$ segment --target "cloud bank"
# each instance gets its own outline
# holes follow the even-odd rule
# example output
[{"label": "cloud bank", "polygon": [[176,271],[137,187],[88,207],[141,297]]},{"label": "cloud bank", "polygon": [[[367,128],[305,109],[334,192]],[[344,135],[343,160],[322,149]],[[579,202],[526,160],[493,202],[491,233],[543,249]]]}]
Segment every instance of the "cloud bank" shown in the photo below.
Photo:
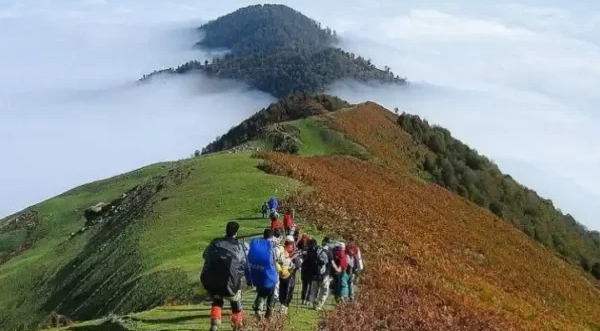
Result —
[{"label": "cloud bank", "polygon": [[[588,0],[559,1],[519,0],[515,2],[462,0],[451,2],[438,0],[427,2],[382,0],[377,2],[352,0],[341,3],[309,0],[283,2],[337,30],[346,49],[370,58],[378,65],[387,65],[414,83],[407,93],[388,87],[374,89],[348,82],[336,83],[331,91],[354,102],[372,100],[420,115],[451,130],[454,135],[491,158],[522,183],[534,189],[591,228],[600,229],[600,176],[596,173],[600,166],[600,113],[592,109],[600,100],[595,84],[600,78],[600,3]],[[131,82],[146,72],[209,56],[188,47],[197,39],[190,28],[253,2],[234,0],[204,3],[188,0],[159,1],[123,0],[8,0],[0,4],[0,35],[3,40],[0,68],[4,74],[0,82],[0,120],[4,125],[0,136],[0,147],[7,162],[1,162],[0,215],[14,210],[77,184],[160,160],[184,157],[268,102],[270,97],[229,82],[224,89],[213,87],[218,83],[197,77],[184,77],[154,83],[144,87],[132,87]]]},{"label": "cloud bank", "polygon": [[271,96],[249,89],[241,83],[211,80],[198,75],[155,79],[149,84],[135,84],[143,74],[161,68],[175,66],[188,60],[210,58],[211,54],[191,49],[199,37],[193,29],[209,18],[200,13],[201,8],[185,7],[185,3],[147,4],[142,1],[44,1],[38,0],[0,4],[0,37],[3,41],[0,51],[0,115],[0,148],[2,152],[0,169],[0,218],[78,185],[134,169],[152,163],[186,157],[273,100]]}]

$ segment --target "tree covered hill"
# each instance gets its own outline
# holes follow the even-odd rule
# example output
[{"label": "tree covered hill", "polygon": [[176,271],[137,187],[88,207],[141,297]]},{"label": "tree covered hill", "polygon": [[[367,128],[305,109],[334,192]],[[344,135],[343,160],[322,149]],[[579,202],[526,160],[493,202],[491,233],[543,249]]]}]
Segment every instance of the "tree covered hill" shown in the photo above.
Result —
[{"label": "tree covered hill", "polygon": [[580,265],[584,270],[593,274],[596,278],[600,279],[600,233],[588,230],[569,214],[565,214],[553,205],[551,200],[542,198],[534,191],[520,184],[510,176],[502,173],[496,164],[470,147],[453,137],[447,129],[433,125],[415,115],[403,113],[397,119],[398,126],[411,135],[415,143],[426,146],[428,152],[422,154],[418,161],[420,169],[426,172],[432,181],[466,198],[480,206],[488,209],[498,216],[507,220],[530,237],[561,255],[565,259],[572,263]]},{"label": "tree covered hill", "polygon": [[229,50],[228,54],[222,57],[216,57],[209,61],[191,61],[174,68],[159,70],[143,77],[142,81],[149,79],[158,74],[180,74],[198,71],[210,77],[241,80],[251,86],[279,97],[298,92],[322,92],[331,84],[340,79],[352,79],[367,83],[376,82],[405,85],[407,81],[393,73],[389,68],[379,69],[367,59],[334,47],[338,38],[335,32],[328,28],[323,29],[319,23],[284,5],[256,5],[243,8],[204,25],[200,28],[205,34],[205,38],[197,44],[203,47]]},{"label": "tree covered hill", "polygon": [[206,35],[197,45],[208,48],[224,48],[230,50],[232,54],[242,56],[260,53],[272,53],[279,50],[295,50],[311,52],[324,49],[338,42],[335,32],[328,28],[322,29],[320,24],[297,11],[284,5],[254,5],[239,9],[206,24],[199,28]]}]

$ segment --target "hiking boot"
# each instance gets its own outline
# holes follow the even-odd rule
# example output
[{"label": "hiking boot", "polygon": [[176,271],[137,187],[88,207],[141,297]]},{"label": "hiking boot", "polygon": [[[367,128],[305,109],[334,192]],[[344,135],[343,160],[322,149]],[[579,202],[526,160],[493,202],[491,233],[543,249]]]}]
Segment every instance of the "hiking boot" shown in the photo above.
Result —
[{"label": "hiking boot", "polygon": [[232,329],[235,331],[242,330],[243,326],[243,312],[239,312],[235,313],[232,313],[231,318]]},{"label": "hiking boot", "polygon": [[219,320],[211,320],[211,325],[209,331],[218,331],[220,327],[221,323],[221,321]]}]

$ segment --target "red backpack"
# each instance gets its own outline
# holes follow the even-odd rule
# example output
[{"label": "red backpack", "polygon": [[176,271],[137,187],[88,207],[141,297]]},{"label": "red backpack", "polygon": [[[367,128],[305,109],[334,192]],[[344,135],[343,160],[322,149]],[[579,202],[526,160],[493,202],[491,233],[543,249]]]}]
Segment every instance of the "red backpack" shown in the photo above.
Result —
[{"label": "red backpack", "polygon": [[285,214],[283,219],[284,227],[287,229],[291,228],[293,225],[293,219],[291,215],[289,214]]},{"label": "red backpack", "polygon": [[336,246],[333,250],[333,257],[336,264],[344,271],[348,268],[348,262],[346,252],[340,246]]}]

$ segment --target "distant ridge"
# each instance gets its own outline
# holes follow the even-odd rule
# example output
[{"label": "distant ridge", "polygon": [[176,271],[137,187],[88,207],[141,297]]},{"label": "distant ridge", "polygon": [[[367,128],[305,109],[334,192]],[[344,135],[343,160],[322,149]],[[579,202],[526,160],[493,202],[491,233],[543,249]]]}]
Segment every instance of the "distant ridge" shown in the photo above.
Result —
[{"label": "distant ridge", "polygon": [[278,97],[284,97],[295,92],[324,92],[328,86],[338,80],[351,79],[366,83],[374,82],[407,85],[407,80],[396,75],[387,67],[379,69],[369,60],[335,47],[338,40],[336,32],[328,28],[322,28],[320,24],[297,11],[284,5],[252,5],[223,16],[200,27],[206,36],[197,45],[211,49],[225,49],[229,51],[225,56],[212,58],[212,61],[191,61],[174,68],[158,70],[143,77],[141,81],[147,80],[158,74],[181,74],[198,71],[210,77],[240,80],[253,87]]}]

